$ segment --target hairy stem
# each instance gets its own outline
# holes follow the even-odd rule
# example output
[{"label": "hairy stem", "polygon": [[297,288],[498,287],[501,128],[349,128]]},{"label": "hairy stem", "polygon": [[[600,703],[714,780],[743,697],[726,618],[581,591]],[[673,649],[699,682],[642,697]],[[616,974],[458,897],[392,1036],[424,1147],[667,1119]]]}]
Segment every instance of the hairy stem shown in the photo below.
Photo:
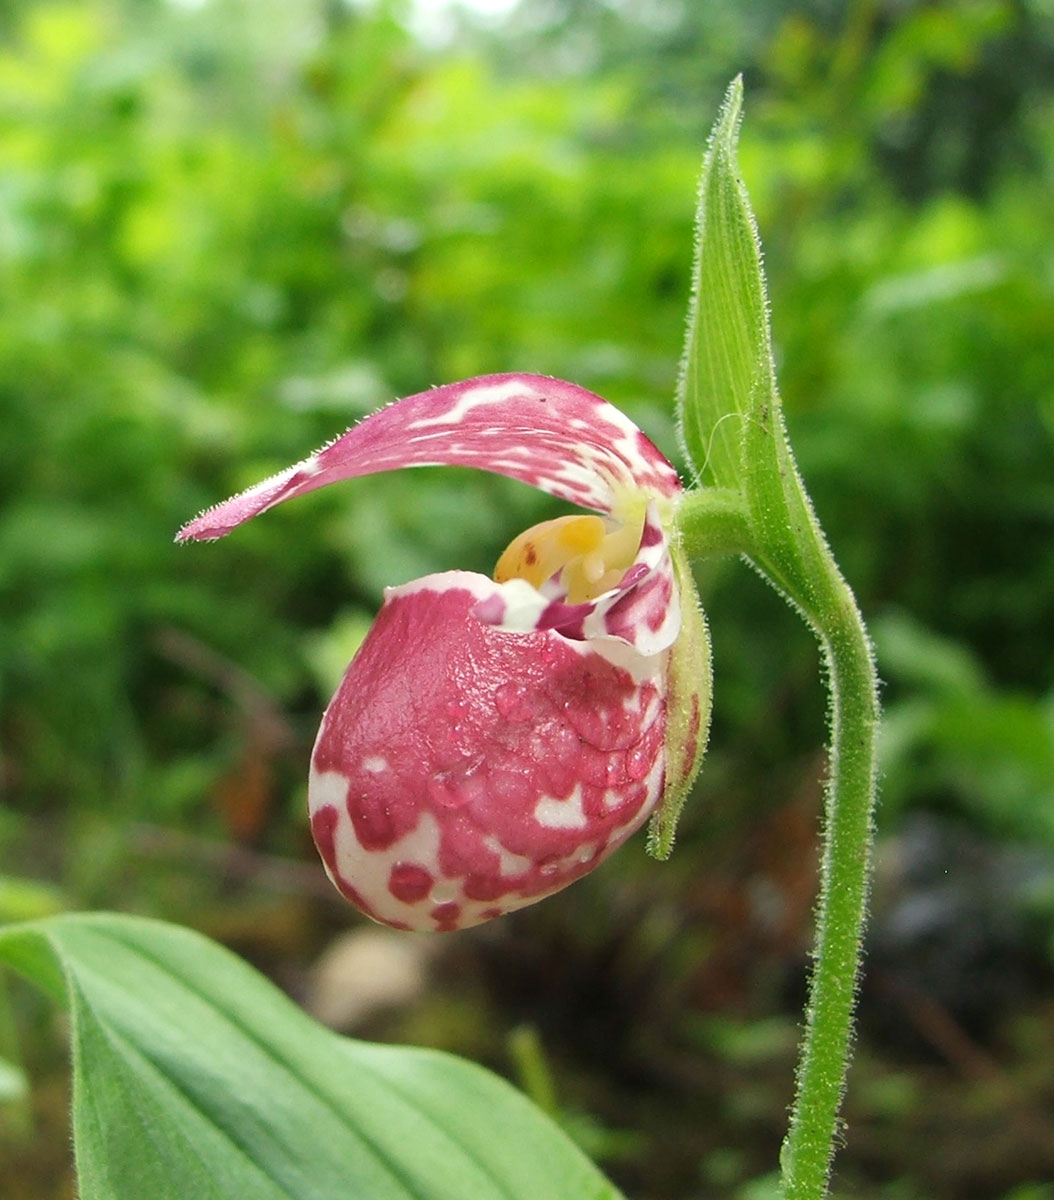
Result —
[{"label": "hairy stem", "polygon": [[798,515],[796,520],[750,521],[732,491],[718,488],[688,493],[677,518],[684,546],[696,559],[739,551],[751,559],[762,574],[800,611],[819,638],[829,692],[830,741],[816,935],[809,996],[790,1126],[781,1157],[784,1200],[823,1200],[839,1130],[839,1113],[850,1057],[853,1013],[869,887],[873,814],[876,792],[877,681],[868,637],[851,591],[839,571],[793,469],[780,475],[782,511]]},{"label": "hairy stem", "polygon": [[873,811],[876,787],[875,750],[878,715],[876,678],[870,647],[861,618],[848,587],[837,577],[837,603],[815,623],[826,663],[830,700],[831,741],[814,962],[791,1121],[781,1159],[783,1194],[786,1200],[818,1200],[825,1195],[839,1124],[839,1112],[851,1050],[852,1019],[869,885]]}]

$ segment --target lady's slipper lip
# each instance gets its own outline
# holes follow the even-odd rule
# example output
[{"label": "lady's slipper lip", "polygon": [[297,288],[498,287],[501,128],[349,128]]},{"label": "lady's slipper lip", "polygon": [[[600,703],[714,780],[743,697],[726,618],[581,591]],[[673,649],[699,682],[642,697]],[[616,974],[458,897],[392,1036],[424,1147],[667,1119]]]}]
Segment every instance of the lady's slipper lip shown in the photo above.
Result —
[{"label": "lady's slipper lip", "polygon": [[517,479],[581,507],[616,515],[620,506],[642,496],[654,500],[673,500],[683,491],[675,469],[633,421],[599,396],[566,381],[530,374],[493,374],[420,392],[379,410],[303,461],[202,513],[179,531],[177,541],[218,539],[251,518],[288,499],[341,480],[412,466],[458,465],[477,468]]},{"label": "lady's slipper lip", "polygon": [[515,636],[471,619],[473,609],[499,584],[473,573],[452,570],[388,590],[380,613],[323,719],[312,758],[309,794],[312,828],[328,872],[340,891],[373,919],[402,928],[433,930],[464,928],[536,901],[581,877],[621,845],[649,817],[662,793],[665,764],[665,656],[633,656],[635,671],[607,656],[603,643],[571,641],[550,630]]}]

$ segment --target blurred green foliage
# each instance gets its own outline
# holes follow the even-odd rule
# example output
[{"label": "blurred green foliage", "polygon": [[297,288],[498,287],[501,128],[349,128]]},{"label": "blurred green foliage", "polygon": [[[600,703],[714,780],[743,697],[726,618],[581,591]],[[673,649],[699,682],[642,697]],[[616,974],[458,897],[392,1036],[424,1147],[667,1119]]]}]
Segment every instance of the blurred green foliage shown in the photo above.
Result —
[{"label": "blurred green foliage", "polygon": [[[424,44],[408,32],[409,5],[318,0],[5,0],[0,22],[0,867],[43,887],[4,882],[12,911],[38,901],[143,908],[194,921],[195,891],[128,868],[127,830],[144,821],[311,858],[300,812],[304,766],[320,710],[387,584],[453,565],[487,571],[513,534],[553,510],[549,501],[509,482],[451,470],[380,477],[310,497],[250,525],[221,546],[172,547],[174,529],[201,508],[293,461],[392,397],[487,370],[531,370],[572,378],[626,408],[674,458],[672,399],[687,299],[693,195],[704,135],[728,78],[745,70],[748,101],[740,155],[765,242],[780,380],[797,457],[837,556],[873,626],[885,688],[883,829],[892,834],[908,811],[934,809],[988,835],[1054,848],[1054,241],[1054,24],[1048,0],[652,3],[524,2],[501,23],[455,13],[447,42]],[[748,571],[724,562],[700,573],[715,642],[716,733],[667,881],[690,909],[694,874],[815,776],[824,723],[812,640]],[[604,875],[642,881],[653,869],[632,861]]]},{"label": "blurred green foliage", "polygon": [[[500,481],[432,473],[375,481],[280,512],[217,551],[171,549],[169,534],[188,514],[296,458],[384,400],[436,382],[494,369],[536,369],[580,380],[629,408],[671,452],[670,399],[685,300],[691,189],[715,88],[735,64],[747,66],[749,117],[741,153],[767,246],[782,386],[804,471],[841,560],[868,611],[918,635],[884,659],[891,712],[928,685],[927,656],[951,645],[966,674],[943,680],[943,719],[889,743],[889,808],[924,800],[926,790],[1019,833],[1033,833],[1029,788],[1050,777],[1051,721],[1030,705],[1050,684],[1052,462],[1054,267],[1048,233],[1053,114],[1040,69],[1054,51],[1041,8],[996,2],[892,9],[857,3],[842,20],[820,7],[769,5],[765,21],[671,3],[638,20],[613,8],[542,5],[513,14],[511,32],[475,32],[438,51],[413,43],[390,6],[96,2],[8,4],[0,66],[0,236],[4,290],[0,318],[2,667],[5,797],[15,806],[104,804],[135,813],[193,810],[214,764],[216,715],[158,649],[157,630],[176,626],[248,671],[278,704],[307,715],[324,699],[310,668],[339,612],[370,612],[382,586],[443,565],[482,567],[544,502]],[[789,683],[785,629],[737,571],[711,581],[721,733],[735,740]],[[987,713],[984,756],[955,743],[981,705]],[[948,759],[945,771],[915,770],[934,755]],[[1019,778],[1011,802],[994,777]]]}]

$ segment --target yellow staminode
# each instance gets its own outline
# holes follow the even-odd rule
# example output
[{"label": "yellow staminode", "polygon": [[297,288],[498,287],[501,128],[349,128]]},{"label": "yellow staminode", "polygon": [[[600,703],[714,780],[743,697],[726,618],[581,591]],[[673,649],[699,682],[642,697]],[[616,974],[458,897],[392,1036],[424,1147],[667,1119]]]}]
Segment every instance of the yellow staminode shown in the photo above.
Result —
[{"label": "yellow staminode", "polygon": [[634,561],[642,533],[642,523],[619,526],[610,531],[601,517],[591,515],[571,515],[540,523],[522,533],[509,544],[496,565],[494,577],[499,584],[513,578],[522,578],[538,588],[558,573],[568,603],[576,604],[591,601],[620,582],[626,570]]}]

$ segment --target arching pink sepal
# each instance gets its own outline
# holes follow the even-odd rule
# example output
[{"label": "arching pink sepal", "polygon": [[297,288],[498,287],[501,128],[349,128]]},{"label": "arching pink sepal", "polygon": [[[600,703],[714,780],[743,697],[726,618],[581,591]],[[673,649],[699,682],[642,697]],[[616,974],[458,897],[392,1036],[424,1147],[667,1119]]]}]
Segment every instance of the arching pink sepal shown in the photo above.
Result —
[{"label": "arching pink sepal", "polygon": [[602,398],[574,384],[533,374],[494,374],[447,385],[405,398],[371,415],[342,436],[298,464],[199,515],[178,533],[177,541],[219,539],[245,521],[283,501],[337,481],[410,466],[443,465],[468,466],[515,478],[574,504],[599,511],[611,512],[621,492],[635,491],[672,499],[682,488],[673,467],[632,421]]}]

